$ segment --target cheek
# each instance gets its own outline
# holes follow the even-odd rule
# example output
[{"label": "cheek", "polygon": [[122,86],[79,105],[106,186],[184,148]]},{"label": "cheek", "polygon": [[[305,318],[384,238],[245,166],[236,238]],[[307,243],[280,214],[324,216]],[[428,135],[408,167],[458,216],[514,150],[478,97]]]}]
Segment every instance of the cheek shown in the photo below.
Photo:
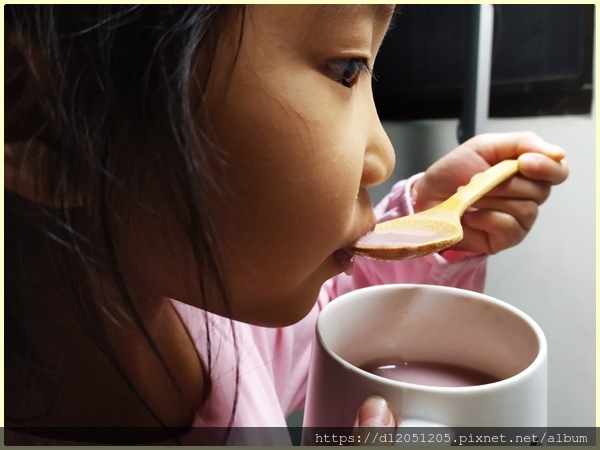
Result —
[{"label": "cheek", "polygon": [[[352,123],[352,111],[340,105],[340,100],[332,96],[329,82],[323,87],[321,78],[299,77],[309,83],[304,86],[289,82],[299,78],[287,73],[281,77],[259,79],[250,72],[234,72],[227,93],[215,103],[212,125],[217,141],[225,151],[219,170],[223,171],[223,199],[215,203],[214,213],[221,242],[225,243],[226,263],[237,309],[245,318],[264,307],[263,314],[285,314],[291,307],[295,318],[313,304],[323,282],[337,273],[330,260],[333,252],[348,243],[361,177],[365,146]],[[244,68],[241,58],[237,67]]]},{"label": "cheek", "polygon": [[334,124],[321,129],[313,126],[307,134],[299,132],[298,128],[303,122],[280,122],[271,118],[290,113],[271,109],[273,113],[263,120],[255,114],[253,120],[238,121],[237,134],[226,138],[226,147],[230,153],[225,181],[229,195],[222,204],[220,228],[226,230],[230,228],[229,239],[244,240],[249,248],[261,246],[253,249],[252,253],[259,253],[267,243],[282,251],[290,246],[289,240],[296,237],[305,243],[314,242],[324,246],[323,251],[330,245],[337,249],[336,235],[343,234],[351,216],[360,183],[362,154],[353,154],[351,145],[338,138]]},{"label": "cheek", "polygon": [[236,136],[227,138],[228,150],[233,153],[228,166],[225,185],[229,196],[215,212],[221,242],[226,243],[228,275],[232,285],[234,302],[239,315],[249,321],[265,320],[288,321],[277,316],[282,314],[294,321],[302,317],[316,300],[321,284],[336,273],[325,262],[335,250],[346,244],[344,240],[352,215],[360,178],[360,165],[328,133],[316,133],[321,139],[310,138],[297,132],[297,123],[280,123],[261,119],[255,115],[253,120],[239,125]]}]

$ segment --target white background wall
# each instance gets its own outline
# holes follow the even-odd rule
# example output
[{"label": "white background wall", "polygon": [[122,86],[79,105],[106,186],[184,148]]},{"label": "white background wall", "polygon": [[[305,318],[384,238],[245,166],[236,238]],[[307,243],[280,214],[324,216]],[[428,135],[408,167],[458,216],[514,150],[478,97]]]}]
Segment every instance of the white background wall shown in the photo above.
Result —
[{"label": "white background wall", "polygon": [[[555,188],[547,202],[542,206],[534,228],[520,245],[489,258],[485,293],[508,302],[523,310],[538,322],[546,334],[549,348],[549,426],[595,426],[595,399],[596,369],[595,356],[595,238],[596,174],[595,112],[588,116],[573,116],[507,119],[490,119],[486,127],[487,132],[497,132],[531,130],[537,133],[545,139],[566,149],[570,172],[569,180]],[[397,155],[396,169],[392,177],[384,186],[374,189],[371,193],[374,202],[387,192],[393,182],[423,169],[457,145],[456,136],[457,120],[437,120],[405,123],[384,123],[385,127],[394,145]]]}]

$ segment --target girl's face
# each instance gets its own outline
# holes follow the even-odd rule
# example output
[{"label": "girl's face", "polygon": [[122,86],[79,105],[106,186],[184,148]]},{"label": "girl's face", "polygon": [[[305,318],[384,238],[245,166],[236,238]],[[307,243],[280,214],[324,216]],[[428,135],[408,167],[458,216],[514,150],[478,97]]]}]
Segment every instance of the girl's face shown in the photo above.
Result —
[{"label": "girl's face", "polygon": [[[230,298],[234,319],[261,325],[280,326],[297,322],[312,308],[322,285],[326,280],[348,269],[348,254],[342,250],[374,226],[376,220],[365,188],[381,183],[389,176],[394,164],[394,153],[390,142],[379,121],[373,100],[370,71],[392,15],[394,7],[379,5],[327,6],[301,5],[252,5],[246,7],[245,18],[232,17],[217,50],[207,90],[208,116],[218,144],[224,149],[222,192],[213,206],[220,241],[225,251],[226,280],[232,289]],[[191,303],[195,301],[173,287],[172,297]]]},{"label": "girl's face", "polygon": [[227,262],[233,290],[234,311],[243,320],[273,325],[297,321],[312,308],[323,282],[346,269],[349,261],[341,250],[374,226],[375,220],[366,188],[381,183],[389,176],[394,164],[393,148],[376,114],[369,72],[389,24],[394,7],[365,5],[348,6],[256,5],[247,7],[240,48],[238,53],[239,28],[233,26],[217,52],[209,98],[210,112],[218,141],[229,154],[225,189],[232,191],[218,215],[218,225],[228,249]]}]

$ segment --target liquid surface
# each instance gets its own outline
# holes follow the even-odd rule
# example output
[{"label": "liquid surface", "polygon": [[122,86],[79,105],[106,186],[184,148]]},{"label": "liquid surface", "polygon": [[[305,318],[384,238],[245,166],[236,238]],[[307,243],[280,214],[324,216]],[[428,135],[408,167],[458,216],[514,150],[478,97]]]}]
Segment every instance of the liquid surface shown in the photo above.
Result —
[{"label": "liquid surface", "polygon": [[420,229],[407,229],[405,230],[384,230],[371,232],[362,237],[357,241],[356,245],[367,247],[401,247],[416,246],[445,238],[446,236],[440,232]]},{"label": "liquid surface", "polygon": [[361,368],[364,370],[379,376],[398,381],[430,386],[447,387],[461,387],[482,385],[500,381],[498,377],[472,369],[450,364],[442,363],[410,361],[412,362],[397,361],[386,364],[380,362],[364,364]]}]

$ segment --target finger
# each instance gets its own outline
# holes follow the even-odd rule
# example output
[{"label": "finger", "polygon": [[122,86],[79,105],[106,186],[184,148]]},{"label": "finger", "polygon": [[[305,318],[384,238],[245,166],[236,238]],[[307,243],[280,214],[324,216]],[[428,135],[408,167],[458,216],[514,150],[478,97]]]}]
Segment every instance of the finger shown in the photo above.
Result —
[{"label": "finger", "polygon": [[511,199],[501,198],[485,197],[476,202],[476,209],[482,211],[496,211],[507,214],[513,217],[524,230],[528,232],[531,229],[537,218],[539,210],[538,204],[535,200],[527,199]]},{"label": "finger", "polygon": [[[547,181],[532,180],[519,175],[517,175],[499,185],[486,194],[482,199],[494,198],[498,197],[504,199],[529,199],[534,201],[539,205],[543,204],[549,197],[551,190],[551,183]],[[480,203],[476,202],[473,206],[483,208]]]},{"label": "finger", "polygon": [[377,441],[370,439],[372,432],[366,428],[379,427],[395,427],[395,420],[387,403],[381,396],[371,396],[362,404],[357,414],[354,425],[353,434],[355,439],[354,444],[359,446],[364,445],[374,446],[387,445],[393,445],[393,440]]},{"label": "finger", "polygon": [[356,423],[358,427],[395,427],[395,421],[390,409],[385,399],[379,396],[371,396],[362,404],[358,412]]},{"label": "finger", "polygon": [[556,161],[562,160],[566,154],[565,150],[558,146],[548,143],[536,134],[531,132],[515,132],[511,133],[498,133],[482,134],[472,138],[463,144],[482,157],[491,165],[493,165],[503,160],[516,158],[525,153],[540,153]]},{"label": "finger", "polygon": [[553,185],[559,184],[565,181],[568,176],[568,166],[565,160],[555,161],[539,153],[526,153],[518,156],[520,174],[528,178],[536,180],[544,180],[549,182]]},{"label": "finger", "polygon": [[528,230],[522,227],[518,220],[513,216],[504,212],[488,210],[477,210],[479,211],[468,212],[464,214],[462,219],[464,232],[464,239],[453,248],[457,249],[475,252],[480,252],[485,254],[492,255],[516,245],[522,241],[527,234]]}]

